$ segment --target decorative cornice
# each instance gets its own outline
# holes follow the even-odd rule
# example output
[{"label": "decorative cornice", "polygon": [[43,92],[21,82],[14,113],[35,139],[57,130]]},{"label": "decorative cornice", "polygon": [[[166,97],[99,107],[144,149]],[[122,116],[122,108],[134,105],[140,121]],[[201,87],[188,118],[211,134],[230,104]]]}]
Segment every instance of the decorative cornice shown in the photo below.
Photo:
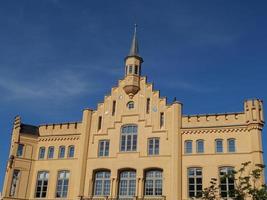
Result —
[{"label": "decorative cornice", "polygon": [[182,129],[181,132],[183,134],[201,134],[218,133],[223,133],[240,132],[244,132],[249,131],[248,127],[240,127],[238,128],[218,128],[214,129],[216,128],[210,129]]},{"label": "decorative cornice", "polygon": [[49,141],[69,141],[78,140],[81,138],[78,136],[46,136],[48,137],[43,137],[38,139],[38,142]]}]

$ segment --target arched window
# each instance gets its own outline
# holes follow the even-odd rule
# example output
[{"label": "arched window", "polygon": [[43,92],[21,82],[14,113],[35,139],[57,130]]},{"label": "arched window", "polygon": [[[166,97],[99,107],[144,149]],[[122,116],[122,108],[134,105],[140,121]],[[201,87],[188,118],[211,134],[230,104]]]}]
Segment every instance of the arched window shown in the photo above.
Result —
[{"label": "arched window", "polygon": [[221,139],[216,139],[215,142],[216,148],[215,146],[216,150],[216,153],[222,153],[223,151],[223,140]]},{"label": "arched window", "polygon": [[40,159],[44,159],[45,157],[45,147],[40,147],[39,150],[39,154],[38,158]]},{"label": "arched window", "polygon": [[187,154],[191,154],[192,152],[192,141],[191,140],[187,140],[186,142],[185,140],[184,147],[184,152]]},{"label": "arched window", "polygon": [[188,171],[188,194],[190,198],[194,197],[199,198],[197,197],[201,197],[202,193],[202,169],[200,168],[189,168]]},{"label": "arched window", "polygon": [[38,171],[37,180],[35,193],[35,197],[38,198],[45,198],[47,193],[48,186],[49,172],[45,171],[40,171],[39,173]]},{"label": "arched window", "polygon": [[132,151],[136,151],[137,147],[137,126],[135,125],[126,125],[122,127],[121,132],[121,141],[120,150],[123,152]]},{"label": "arched window", "polygon": [[99,171],[95,173],[94,186],[94,196],[106,196],[110,195],[110,172],[108,171]]},{"label": "arched window", "polygon": [[119,197],[126,198],[133,198],[131,197],[135,196],[136,186],[136,172],[131,170],[129,171],[122,171],[120,174],[119,191]]},{"label": "arched window", "polygon": [[69,178],[70,172],[65,170],[63,171],[59,171],[58,175],[56,191],[56,195],[57,199],[58,197],[63,198],[67,197],[68,192]]},{"label": "arched window", "polygon": [[232,167],[221,167],[220,170],[220,187],[221,197],[226,198],[234,197],[234,193],[233,191],[235,187],[234,184],[234,176],[233,171],[234,173],[234,168]]},{"label": "arched window", "polygon": [[129,110],[134,109],[134,102],[133,101],[129,101],[127,104],[127,107]]},{"label": "arched window", "polygon": [[145,173],[145,195],[148,196],[161,196],[162,194],[162,171],[160,170],[150,170]]},{"label": "arched window", "polygon": [[54,155],[54,148],[55,147],[51,146],[48,148],[48,152],[47,157],[48,159],[52,159]]},{"label": "arched window", "polygon": [[59,152],[58,157],[60,158],[64,158],[65,156],[65,146],[60,146],[59,148]]},{"label": "arched window", "polygon": [[228,148],[228,152],[236,152],[236,148],[235,139],[232,138],[227,140]]},{"label": "arched window", "polygon": [[198,140],[197,139],[196,144],[197,153],[204,153],[204,140]]},{"label": "arched window", "polygon": [[68,156],[69,158],[73,158],[74,156],[75,151],[75,147],[72,145],[68,147]]}]

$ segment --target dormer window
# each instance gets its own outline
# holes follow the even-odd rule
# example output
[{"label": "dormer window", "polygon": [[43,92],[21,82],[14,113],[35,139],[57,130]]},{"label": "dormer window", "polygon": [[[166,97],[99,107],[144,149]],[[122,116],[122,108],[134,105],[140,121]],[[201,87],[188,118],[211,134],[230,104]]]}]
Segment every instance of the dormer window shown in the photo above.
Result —
[{"label": "dormer window", "polygon": [[131,101],[127,103],[127,107],[129,110],[134,109],[134,103],[135,102]]}]

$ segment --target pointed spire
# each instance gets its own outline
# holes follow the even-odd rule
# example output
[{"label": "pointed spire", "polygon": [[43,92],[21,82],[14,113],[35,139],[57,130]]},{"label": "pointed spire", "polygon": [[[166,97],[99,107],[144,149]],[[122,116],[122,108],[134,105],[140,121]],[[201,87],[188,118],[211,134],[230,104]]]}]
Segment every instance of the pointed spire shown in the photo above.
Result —
[{"label": "pointed spire", "polygon": [[129,56],[138,56],[139,52],[138,44],[137,35],[137,24],[135,24],[134,27],[134,33],[132,43],[128,57]]}]

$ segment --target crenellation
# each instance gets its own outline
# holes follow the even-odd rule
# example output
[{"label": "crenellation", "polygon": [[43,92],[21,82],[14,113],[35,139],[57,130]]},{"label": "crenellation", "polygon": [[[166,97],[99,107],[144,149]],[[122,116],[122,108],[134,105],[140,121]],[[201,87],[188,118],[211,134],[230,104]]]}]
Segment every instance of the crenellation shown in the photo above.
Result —
[{"label": "crenellation", "polygon": [[68,123],[49,124],[41,125],[39,126],[39,130],[40,136],[46,135],[63,134],[76,134],[80,132],[81,123],[79,122],[66,122]]}]

